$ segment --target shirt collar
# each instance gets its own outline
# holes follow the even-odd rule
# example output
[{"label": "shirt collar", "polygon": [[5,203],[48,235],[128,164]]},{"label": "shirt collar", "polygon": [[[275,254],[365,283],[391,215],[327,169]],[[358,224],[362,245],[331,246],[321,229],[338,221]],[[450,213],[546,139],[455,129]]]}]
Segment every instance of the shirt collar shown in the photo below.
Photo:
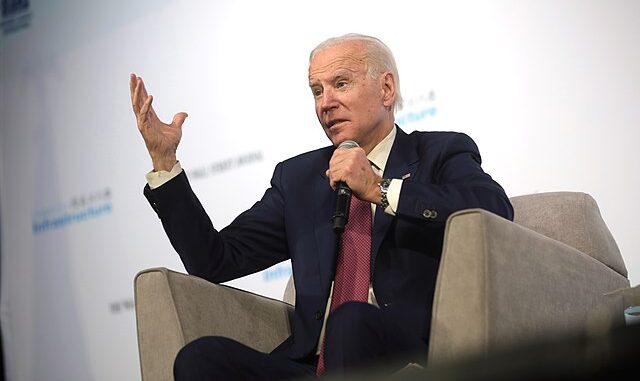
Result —
[{"label": "shirt collar", "polygon": [[396,135],[396,127],[394,126],[388,135],[380,142],[373,148],[367,156],[368,160],[383,173],[395,139]]}]

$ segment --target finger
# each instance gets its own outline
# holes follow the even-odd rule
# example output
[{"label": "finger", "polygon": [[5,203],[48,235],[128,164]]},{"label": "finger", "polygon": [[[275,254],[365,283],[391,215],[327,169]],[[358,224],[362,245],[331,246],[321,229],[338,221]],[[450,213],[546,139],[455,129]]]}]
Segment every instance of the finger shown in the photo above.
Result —
[{"label": "finger", "polygon": [[357,148],[350,149],[339,149],[335,150],[330,161],[330,165],[346,165],[350,162],[352,162],[357,155]]},{"label": "finger", "polygon": [[337,184],[338,183],[330,179],[329,183],[330,187],[334,190],[336,190]]},{"label": "finger", "polygon": [[141,114],[146,116],[146,115],[148,112],[151,104],[153,100],[153,96],[149,95],[150,96],[147,96],[143,105],[140,111]]},{"label": "finger", "polygon": [[176,126],[177,128],[181,128],[184,122],[188,115],[187,113],[181,112],[179,113],[177,113],[173,118],[172,124]]},{"label": "finger", "polygon": [[[146,99],[149,95],[146,89],[146,87],[142,78],[138,77],[140,81],[140,93],[141,99]],[[153,105],[151,104],[149,109],[150,113],[146,116],[158,119],[157,118],[155,114],[153,109]]]},{"label": "finger", "polygon": [[138,125],[139,129],[141,129],[144,121],[147,117],[147,113],[153,100],[153,96],[148,96],[145,101],[140,111],[138,118]]},{"label": "finger", "polygon": [[136,88],[136,92],[137,96],[133,98],[135,98],[135,105],[139,108],[141,108],[141,103],[149,96],[145,86],[144,83],[143,79],[141,77],[137,77]]},{"label": "finger", "polygon": [[336,168],[334,169],[330,169],[329,174],[329,176],[330,186],[335,190],[339,182],[345,182],[346,184],[346,180],[344,177],[344,173],[341,168]]},{"label": "finger", "polygon": [[336,176],[341,173],[348,168],[348,162],[345,160],[344,153],[336,154],[334,153],[333,157],[330,160],[329,165],[330,177],[337,181]]},{"label": "finger", "polygon": [[333,169],[341,165],[341,164],[344,160],[344,156],[343,158],[344,153],[339,153],[337,149],[333,154],[329,162],[329,169]]},{"label": "finger", "polygon": [[139,83],[141,87],[140,92],[141,95],[143,99],[146,99],[148,97],[148,93],[146,89],[146,87],[142,78],[140,77],[138,77]]},{"label": "finger", "polygon": [[140,78],[136,78],[136,84],[134,90],[132,98],[132,105],[135,113],[137,117],[138,116],[140,112],[140,105],[141,101],[140,96]]},{"label": "finger", "polygon": [[331,169],[327,169],[325,172],[326,177],[328,178],[330,187],[334,189],[335,191],[335,186],[334,182],[333,182],[331,177],[332,173]]},{"label": "finger", "polygon": [[134,73],[131,73],[130,76],[130,95],[132,103],[133,105],[134,98],[134,94],[136,85],[136,81],[137,77]]}]

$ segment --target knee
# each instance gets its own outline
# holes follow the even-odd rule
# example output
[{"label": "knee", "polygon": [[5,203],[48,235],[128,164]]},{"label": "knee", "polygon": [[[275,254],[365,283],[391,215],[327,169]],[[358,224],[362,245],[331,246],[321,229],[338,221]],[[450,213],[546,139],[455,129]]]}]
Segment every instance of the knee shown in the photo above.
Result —
[{"label": "knee", "polygon": [[186,344],[178,353],[174,361],[174,378],[177,380],[193,380],[200,379],[199,375],[204,374],[203,367],[208,367],[214,366],[215,359],[219,359],[224,356],[226,342],[231,341],[225,337],[209,336],[199,338]]},{"label": "knee", "polygon": [[325,338],[325,366],[328,371],[339,371],[364,365],[381,354],[384,350],[383,341],[379,327],[379,309],[366,303],[356,302],[349,302],[342,305],[332,312],[327,322]]}]

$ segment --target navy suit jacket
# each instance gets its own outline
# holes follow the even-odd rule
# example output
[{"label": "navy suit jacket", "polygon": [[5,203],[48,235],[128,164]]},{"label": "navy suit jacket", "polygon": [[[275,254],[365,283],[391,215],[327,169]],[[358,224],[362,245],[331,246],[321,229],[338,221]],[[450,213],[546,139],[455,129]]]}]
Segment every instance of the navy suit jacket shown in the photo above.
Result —
[{"label": "navy suit jacket", "polygon": [[[144,193],[161,220],[168,237],[190,274],[218,283],[259,271],[284,260],[291,259],[296,292],[296,305],[291,338],[282,346],[291,359],[302,359],[314,354],[319,336],[335,267],[338,242],[332,230],[331,218],[335,208],[336,196],[325,175],[334,147],[330,146],[297,156],[277,164],[269,187],[260,201],[237,217],[230,225],[218,231],[213,226],[207,214],[191,189],[184,171],[180,175],[154,190],[145,187]],[[383,176],[387,178],[406,178],[403,183],[396,215],[392,216],[377,208],[372,231],[371,277],[377,301],[381,308],[410,307],[401,325],[416,332],[427,343],[435,281],[442,249],[445,221],[450,214],[461,209],[482,208],[509,219],[513,219],[513,209],[503,189],[482,170],[480,154],[473,140],[464,134],[447,132],[414,132],[408,135],[399,128]]]}]

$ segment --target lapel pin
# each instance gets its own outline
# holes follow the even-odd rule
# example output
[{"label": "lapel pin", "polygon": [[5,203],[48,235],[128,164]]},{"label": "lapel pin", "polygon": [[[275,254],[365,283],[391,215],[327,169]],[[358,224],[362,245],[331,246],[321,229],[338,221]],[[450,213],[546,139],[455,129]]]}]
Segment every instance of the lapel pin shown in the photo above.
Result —
[{"label": "lapel pin", "polygon": [[408,178],[412,175],[409,173],[406,174],[401,177],[402,181],[403,180]]}]

